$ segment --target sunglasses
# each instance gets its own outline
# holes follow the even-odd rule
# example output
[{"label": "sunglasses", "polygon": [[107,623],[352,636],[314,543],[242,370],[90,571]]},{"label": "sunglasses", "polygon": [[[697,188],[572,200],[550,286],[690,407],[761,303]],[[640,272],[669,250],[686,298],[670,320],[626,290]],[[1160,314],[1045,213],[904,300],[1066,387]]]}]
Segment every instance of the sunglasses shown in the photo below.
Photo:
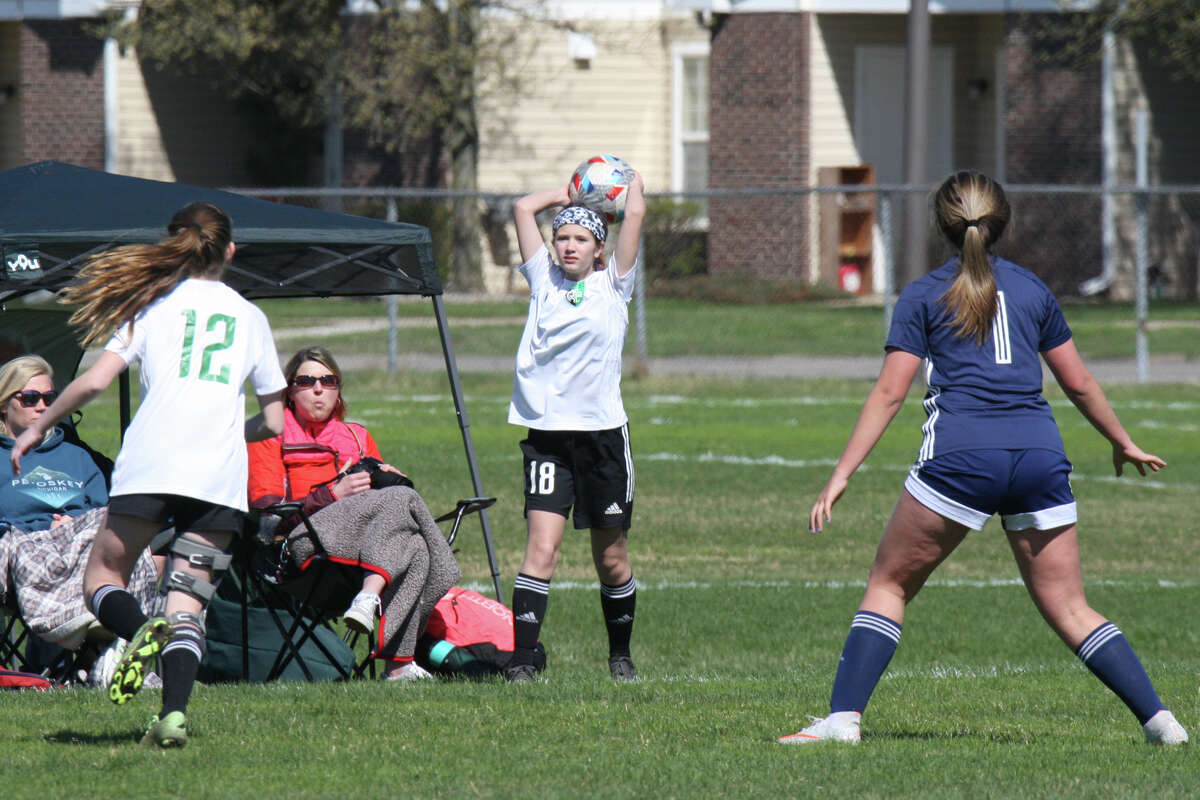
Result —
[{"label": "sunglasses", "polygon": [[57,391],[53,390],[45,392],[41,392],[32,390],[25,390],[14,393],[12,396],[18,399],[22,406],[29,408],[35,407],[39,401],[43,400],[47,406],[51,406],[59,395]]},{"label": "sunglasses", "polygon": [[337,375],[329,374],[318,377],[309,375],[296,376],[292,381],[292,385],[301,388],[312,388],[315,384],[319,382],[323,388],[332,389],[339,389],[341,385],[341,380]]}]

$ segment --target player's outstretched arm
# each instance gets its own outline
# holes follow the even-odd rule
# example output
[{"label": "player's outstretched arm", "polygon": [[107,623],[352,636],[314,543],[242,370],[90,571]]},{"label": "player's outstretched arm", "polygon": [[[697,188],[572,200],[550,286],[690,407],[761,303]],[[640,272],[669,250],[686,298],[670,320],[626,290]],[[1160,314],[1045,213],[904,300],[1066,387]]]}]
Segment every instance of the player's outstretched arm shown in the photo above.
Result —
[{"label": "player's outstretched arm", "polygon": [[544,245],[544,240],[536,219],[538,213],[552,206],[566,206],[570,202],[567,187],[565,185],[558,189],[531,193],[519,199],[514,205],[514,219],[517,231],[518,244],[522,262],[529,261]]},{"label": "player's outstretched arm", "polygon": [[642,229],[646,213],[646,204],[644,194],[644,184],[639,172],[635,172],[628,188],[623,221],[621,223],[615,251],[615,267],[619,276],[625,276],[634,266],[639,248]]},{"label": "player's outstretched arm", "polygon": [[1156,472],[1167,464],[1164,460],[1137,447],[1123,427],[1101,388],[1084,364],[1071,339],[1061,345],[1043,353],[1043,357],[1059,385],[1071,401],[1100,434],[1109,440],[1112,446],[1114,468],[1117,476],[1122,475],[1124,463],[1132,463],[1141,475],[1145,475],[1146,466]]},{"label": "player's outstretched arm", "polygon": [[810,512],[810,532],[823,531],[823,524],[832,520],[831,509],[844,492],[850,477],[862,463],[879,440],[901,406],[921,362],[921,358],[905,351],[894,349],[888,351],[880,374],[865,402],[846,446],[830,478]]}]

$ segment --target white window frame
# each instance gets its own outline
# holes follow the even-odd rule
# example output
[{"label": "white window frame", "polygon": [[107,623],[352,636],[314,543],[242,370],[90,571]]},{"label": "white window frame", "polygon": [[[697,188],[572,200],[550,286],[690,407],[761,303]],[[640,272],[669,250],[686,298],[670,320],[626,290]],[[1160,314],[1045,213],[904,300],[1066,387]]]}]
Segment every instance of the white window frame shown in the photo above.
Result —
[{"label": "white window frame", "polygon": [[683,131],[684,59],[702,56],[709,59],[711,48],[707,41],[673,43],[671,47],[672,71],[672,89],[671,106],[672,110],[671,133],[671,181],[672,191],[679,192],[684,191],[684,165],[683,152],[685,143],[709,142],[710,136],[708,129],[702,135]]}]

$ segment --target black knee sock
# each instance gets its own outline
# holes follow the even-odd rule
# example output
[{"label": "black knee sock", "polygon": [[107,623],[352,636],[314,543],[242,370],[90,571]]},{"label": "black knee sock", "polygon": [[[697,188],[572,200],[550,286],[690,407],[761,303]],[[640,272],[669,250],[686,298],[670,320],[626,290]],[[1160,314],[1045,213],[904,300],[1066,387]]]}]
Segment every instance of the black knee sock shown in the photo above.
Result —
[{"label": "black knee sock", "polygon": [[185,712],[192,691],[205,648],[205,641],[202,632],[188,621],[174,624],[171,639],[161,653],[163,687],[162,706],[160,718],[173,711]]},{"label": "black knee sock", "polygon": [[634,622],[636,603],[636,582],[632,575],[627,582],[619,586],[611,586],[601,582],[601,604],[609,640],[609,651],[610,657],[630,655],[630,641]]},{"label": "black knee sock", "polygon": [[92,598],[92,610],[97,619],[106,629],[122,639],[130,640],[148,618],[141,608],[138,602],[125,588],[114,585],[104,585],[95,592]]},{"label": "black knee sock", "polygon": [[511,664],[532,664],[535,649],[546,612],[550,582],[521,573],[515,578],[512,605],[513,605],[515,650]]}]

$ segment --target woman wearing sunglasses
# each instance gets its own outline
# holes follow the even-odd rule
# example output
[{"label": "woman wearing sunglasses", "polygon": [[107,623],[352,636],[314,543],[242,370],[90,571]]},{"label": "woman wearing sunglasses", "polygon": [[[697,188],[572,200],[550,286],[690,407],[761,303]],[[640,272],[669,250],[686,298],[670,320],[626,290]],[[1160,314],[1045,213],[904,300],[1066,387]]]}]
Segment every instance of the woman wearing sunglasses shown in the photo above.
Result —
[{"label": "woman wearing sunglasses", "polygon": [[[249,497],[251,506],[261,508],[285,501],[301,501],[330,560],[363,569],[362,588],[342,617],[349,628],[372,636],[376,630],[376,617],[380,617],[378,636],[373,638],[373,655],[386,662],[384,677],[390,680],[417,680],[432,676],[413,660],[417,639],[437,600],[462,576],[459,568],[424,503],[399,470],[383,461],[377,445],[365,427],[345,420],[342,373],[330,351],[316,345],[298,351],[286,365],[285,423],[282,435],[249,445]],[[296,566],[305,568],[315,552],[307,536],[287,522],[281,533],[290,533],[288,550]],[[350,470],[365,459],[374,459],[375,470]]]},{"label": "woman wearing sunglasses", "polygon": [[[108,494],[104,476],[89,452],[67,441],[61,425],[47,430],[40,442],[25,457],[23,474],[0,484],[0,588],[14,591],[25,622],[38,638],[30,640],[27,655],[35,667],[50,667],[60,653],[59,646],[73,650],[80,646],[96,620],[83,603],[82,581],[84,567],[96,535],[104,520]],[[0,365],[0,450],[10,455],[15,440],[41,418],[56,398],[51,365],[38,355],[25,355]],[[148,551],[141,552],[131,580],[131,590],[142,603],[151,604],[156,593],[157,573]],[[92,681],[101,681],[101,671],[93,670]],[[120,651],[110,647],[113,659]],[[4,587],[11,575],[11,587]]]}]

